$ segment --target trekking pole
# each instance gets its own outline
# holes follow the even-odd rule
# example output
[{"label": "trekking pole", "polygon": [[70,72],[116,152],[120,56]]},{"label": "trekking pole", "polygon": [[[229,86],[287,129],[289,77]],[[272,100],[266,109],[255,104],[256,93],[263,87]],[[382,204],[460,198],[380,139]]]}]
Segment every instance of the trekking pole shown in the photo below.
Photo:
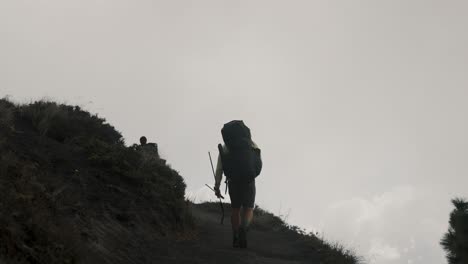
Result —
[{"label": "trekking pole", "polygon": [[[211,190],[214,192],[216,191],[212,188],[212,187],[207,184],[204,185],[206,186]],[[225,198],[221,195],[220,200],[222,198],[223,199]]]},{"label": "trekking pole", "polygon": [[[219,198],[222,214],[221,223],[223,226],[224,218],[224,207],[221,199],[225,199],[224,198],[221,194]],[[213,175],[216,181],[216,175],[215,173],[213,164],[210,152],[208,152],[209,157],[211,166],[212,168]],[[214,189],[207,185],[210,189],[214,191],[216,195],[216,191]]]}]

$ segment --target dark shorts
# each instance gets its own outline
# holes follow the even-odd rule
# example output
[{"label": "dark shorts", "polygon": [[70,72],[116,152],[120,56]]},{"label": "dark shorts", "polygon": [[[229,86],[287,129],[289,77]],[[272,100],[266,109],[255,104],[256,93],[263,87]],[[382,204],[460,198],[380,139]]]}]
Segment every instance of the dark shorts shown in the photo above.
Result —
[{"label": "dark shorts", "polygon": [[252,183],[242,184],[229,182],[228,187],[229,185],[229,193],[231,201],[231,207],[236,209],[241,207],[248,208],[254,208],[255,201],[256,191],[255,181],[250,182]]}]

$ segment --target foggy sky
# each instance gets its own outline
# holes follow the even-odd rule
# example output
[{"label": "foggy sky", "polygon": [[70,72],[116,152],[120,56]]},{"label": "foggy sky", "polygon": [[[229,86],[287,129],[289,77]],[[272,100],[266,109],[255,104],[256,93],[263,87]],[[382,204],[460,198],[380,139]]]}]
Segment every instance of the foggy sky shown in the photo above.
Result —
[{"label": "foggy sky", "polygon": [[392,264],[397,263],[446,263],[438,242],[447,226],[451,198],[468,195],[468,142],[467,105],[468,69],[468,1],[397,0],[393,1],[362,0],[358,1],[224,1],[88,0],[74,1],[52,0],[0,0],[0,97],[7,96],[19,103],[45,98],[80,105],[106,119],[123,134],[128,144],[136,143],[142,134],[158,144],[163,156],[184,176],[191,194],[205,200],[210,192],[202,186],[214,183],[206,151],[216,152],[216,145],[221,142],[220,130],[224,122],[242,118],[251,129],[254,139],[262,149],[265,168],[257,183],[257,204],[277,214],[287,215],[288,222],[318,232],[327,239],[334,240],[353,248],[372,263]]}]

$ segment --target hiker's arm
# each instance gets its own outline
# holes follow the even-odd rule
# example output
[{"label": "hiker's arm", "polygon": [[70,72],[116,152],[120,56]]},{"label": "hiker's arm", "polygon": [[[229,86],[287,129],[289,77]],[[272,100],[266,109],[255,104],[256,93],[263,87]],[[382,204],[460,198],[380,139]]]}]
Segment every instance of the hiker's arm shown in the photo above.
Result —
[{"label": "hiker's arm", "polygon": [[222,156],[218,155],[217,166],[216,165],[215,182],[215,189],[219,189],[221,183],[223,172],[221,157]]}]

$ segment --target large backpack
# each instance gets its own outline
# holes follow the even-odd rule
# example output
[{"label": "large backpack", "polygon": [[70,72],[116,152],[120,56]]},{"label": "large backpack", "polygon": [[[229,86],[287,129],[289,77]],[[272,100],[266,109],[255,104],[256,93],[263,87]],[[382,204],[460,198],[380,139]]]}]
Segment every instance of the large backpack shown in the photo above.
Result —
[{"label": "large backpack", "polygon": [[260,173],[262,168],[261,153],[260,149],[253,147],[250,130],[241,120],[234,120],[224,125],[221,131],[227,150],[226,152],[221,145],[218,145],[224,173],[229,181],[237,183],[248,183],[254,180]]}]

